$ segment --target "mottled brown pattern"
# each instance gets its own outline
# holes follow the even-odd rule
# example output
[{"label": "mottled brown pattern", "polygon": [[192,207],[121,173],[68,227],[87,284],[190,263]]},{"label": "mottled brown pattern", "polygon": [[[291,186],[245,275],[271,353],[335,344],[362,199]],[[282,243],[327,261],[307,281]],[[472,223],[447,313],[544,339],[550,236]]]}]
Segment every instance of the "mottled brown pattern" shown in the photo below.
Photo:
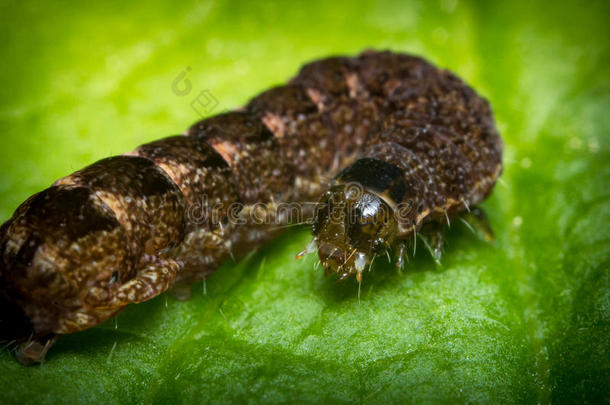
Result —
[{"label": "mottled brown pattern", "polygon": [[282,154],[277,139],[261,121],[257,116],[248,112],[239,112],[235,111],[219,115],[200,122],[189,129],[188,135],[194,137],[200,141],[209,143],[215,150],[223,156],[233,170],[238,181],[240,194],[244,203],[263,202],[282,198],[283,193],[291,190],[293,166]]},{"label": "mottled brown pattern", "polygon": [[135,156],[118,156],[102,160],[80,171],[56,181],[54,185],[76,185],[89,188],[114,212],[118,220],[125,229],[131,242],[129,246],[132,257],[139,258],[145,255],[154,255],[172,243],[177,244],[182,240],[185,224],[185,199],[179,188],[164,171],[151,160]]},{"label": "mottled brown pattern", "polygon": [[234,226],[229,219],[231,205],[241,202],[239,190],[240,186],[233,170],[221,155],[207,142],[197,137],[183,136],[174,136],[141,146],[130,154],[147,158],[163,169],[178,186],[184,196],[186,207],[186,215],[185,236],[181,243],[167,250],[166,255],[180,260],[182,267],[175,282],[187,282],[199,280],[207,274],[213,272],[229,255],[226,235],[234,232]]},{"label": "mottled brown pattern", "polygon": [[333,169],[337,170],[343,168],[353,160],[362,144],[364,138],[378,119],[380,105],[372,98],[360,79],[358,59],[343,57],[336,57],[313,62],[304,66],[299,73],[291,82],[302,86],[309,94],[317,94],[317,101],[322,121],[327,123],[331,129],[333,148]]},{"label": "mottled brown pattern", "polygon": [[308,95],[306,89],[301,86],[287,85],[268,90],[249,102],[248,106],[274,134],[281,148],[282,156],[294,167],[294,175],[311,179],[318,179],[322,176],[327,176],[331,168],[327,163],[333,161],[334,151],[334,144],[328,144],[332,141],[331,130],[326,120],[322,119],[318,107]]},{"label": "mottled brown pattern", "polygon": [[3,241],[3,265],[13,270],[10,274],[5,271],[0,274],[5,297],[19,304],[32,325],[43,334],[53,333],[68,333],[94,325],[109,317],[119,309],[102,307],[99,311],[89,311],[90,306],[96,306],[96,302],[104,301],[116,292],[119,285],[111,280],[130,277],[130,268],[125,268],[125,263],[133,263],[133,256],[129,250],[128,236],[112,211],[88,188],[70,185],[58,185],[49,188],[33,196],[16,211],[6,231],[12,237]]},{"label": "mottled brown pattern", "polygon": [[[287,85],[275,87],[253,98],[243,109],[214,116],[196,123],[185,134],[152,142],[122,156],[107,158],[60,180],[24,202],[0,229],[0,314],[3,338],[19,342],[18,358],[25,363],[41,360],[58,335],[92,327],[132,303],[145,301],[175,285],[203,279],[230,257],[238,258],[277,235],[283,226],[300,221],[312,221],[314,240],[304,253],[317,251],[326,273],[336,272],[341,280],[355,273],[357,281],[377,257],[393,251],[397,265],[402,265],[407,246],[418,234],[426,239],[436,261],[440,256],[444,223],[472,208],[488,196],[501,171],[502,142],[495,128],[489,104],[452,73],[439,69],[420,58],[398,53],[368,51],[357,57],[334,57],[308,63]],[[299,203],[300,216],[293,218],[280,210],[285,203]]]}]

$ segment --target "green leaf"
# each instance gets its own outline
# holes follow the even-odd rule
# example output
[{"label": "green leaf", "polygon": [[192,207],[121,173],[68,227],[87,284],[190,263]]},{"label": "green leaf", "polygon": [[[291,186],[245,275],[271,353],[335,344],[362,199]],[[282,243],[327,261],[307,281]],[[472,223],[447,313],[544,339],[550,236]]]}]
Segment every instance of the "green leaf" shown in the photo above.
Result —
[{"label": "green leaf", "polygon": [[[190,104],[200,91],[208,90],[220,103],[211,114],[240,105],[259,92],[291,77],[304,62],[334,53],[356,53],[369,46],[417,53],[458,73],[490,100],[506,144],[505,171],[491,198],[484,205],[498,238],[493,246],[480,241],[458,224],[451,226],[441,268],[421,249],[404,274],[398,274],[380,258],[373,272],[365,275],[360,301],[354,280],[338,284],[314,270],[315,258],[293,260],[310,239],[308,230],[292,230],[238,265],[227,263],[203,285],[198,283],[192,300],[180,303],[166,294],[146,303],[132,306],[102,326],[61,338],[43,366],[21,367],[6,349],[0,352],[0,403],[260,402],[317,401],[377,403],[385,401],[423,403],[450,402],[559,403],[608,401],[610,314],[609,276],[610,258],[610,51],[607,3],[569,4],[519,0],[512,2],[392,2],[358,1],[346,4],[314,0],[306,4],[274,2],[150,2],[126,5],[118,1],[95,4],[26,1],[0,4],[0,60],[0,219],[7,219],[20,202],[56,179],[102,157],[127,151],[142,143],[181,131],[200,117]],[[171,85],[182,71],[193,86],[188,96],[178,96]]]}]

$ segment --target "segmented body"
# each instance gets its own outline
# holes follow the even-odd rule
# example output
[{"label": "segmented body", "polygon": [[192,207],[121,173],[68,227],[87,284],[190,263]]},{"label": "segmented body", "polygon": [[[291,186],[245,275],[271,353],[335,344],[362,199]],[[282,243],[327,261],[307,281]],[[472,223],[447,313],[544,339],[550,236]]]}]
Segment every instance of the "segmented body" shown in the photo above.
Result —
[{"label": "segmented body", "polygon": [[[192,126],[187,133],[146,144],[125,155],[108,158],[55,182],[51,187],[25,201],[0,231],[2,300],[7,303],[4,318],[15,331],[36,336],[71,333],[100,323],[128,304],[148,300],[174,284],[200,280],[220,266],[228,257],[241,255],[274,237],[281,226],[295,220],[278,214],[278,204],[303,202],[300,220],[314,219],[315,242],[324,266],[344,278],[355,273],[360,276],[363,263],[369,263],[374,252],[391,247],[412,236],[425,223],[440,222],[481,202],[490,192],[501,171],[502,146],[488,103],[449,71],[440,70],[420,58],[389,52],[366,52],[355,58],[336,57],[309,63],[286,85],[273,88],[252,99],[243,109],[208,118]],[[321,198],[321,205],[346,204],[357,210],[356,225],[347,223],[347,216],[336,223],[314,203]],[[381,207],[392,213],[402,210],[385,228],[375,226]],[[353,197],[343,185],[360,184],[360,195]],[[261,211],[266,221],[251,221],[256,211]]]}]

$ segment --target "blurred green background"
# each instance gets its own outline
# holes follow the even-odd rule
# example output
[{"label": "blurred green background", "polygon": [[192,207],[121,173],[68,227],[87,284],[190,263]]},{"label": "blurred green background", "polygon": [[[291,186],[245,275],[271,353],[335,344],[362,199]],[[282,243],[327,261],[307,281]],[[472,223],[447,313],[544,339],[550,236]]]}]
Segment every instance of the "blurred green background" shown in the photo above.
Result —
[{"label": "blurred green background", "polygon": [[[338,53],[354,54],[369,47],[416,53],[459,74],[491,102],[506,145],[504,175],[485,206],[498,237],[494,245],[485,244],[458,225],[451,228],[441,268],[421,250],[402,276],[381,262],[364,280],[362,299],[358,302],[356,282],[337,284],[313,269],[314,257],[295,262],[294,255],[309,241],[309,230],[293,230],[238,265],[229,263],[197,289],[192,300],[180,303],[167,295],[130,308],[102,326],[62,338],[42,366],[25,368],[16,363],[7,350],[0,351],[0,403],[30,402],[181,403],[323,401],[373,403],[381,402],[578,403],[608,401],[610,293],[608,271],[610,263],[610,45],[609,2],[461,1],[246,2],[134,2],[3,2],[0,6],[0,218],[4,222],[24,199],[60,177],[98,159],[127,151],[142,143],[180,132],[200,117],[190,104],[200,91],[208,91],[219,103],[210,114],[241,105],[259,92],[289,79],[305,61]],[[192,88],[188,95],[177,95],[171,84],[183,72]]]}]

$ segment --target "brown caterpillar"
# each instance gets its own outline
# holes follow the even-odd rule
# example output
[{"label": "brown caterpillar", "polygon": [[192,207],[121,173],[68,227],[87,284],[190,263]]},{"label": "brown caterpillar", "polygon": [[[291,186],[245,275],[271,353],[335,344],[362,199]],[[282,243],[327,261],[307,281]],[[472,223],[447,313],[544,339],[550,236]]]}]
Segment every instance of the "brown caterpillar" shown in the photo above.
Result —
[{"label": "brown caterpillar", "polygon": [[[104,159],[62,179],[25,201],[0,229],[0,319],[3,338],[18,343],[17,357],[23,364],[41,360],[57,336],[91,327],[115,315],[128,304],[147,301],[172,286],[200,280],[217,269],[229,256],[240,256],[274,237],[282,226],[296,222],[312,221],[314,240],[304,253],[317,250],[323,267],[343,279],[355,273],[358,282],[375,257],[393,249],[397,265],[402,265],[407,243],[419,232],[438,259],[442,245],[442,227],[446,220],[464,214],[487,197],[501,172],[502,144],[488,103],[449,71],[438,69],[420,58],[398,53],[367,51],[354,58],[334,57],[309,63],[286,85],[273,88],[252,99],[243,109],[214,116],[193,125],[185,135],[174,136],[144,145],[127,154]],[[298,219],[279,211],[280,205],[298,202]],[[195,208],[214,215],[195,216]]]}]

